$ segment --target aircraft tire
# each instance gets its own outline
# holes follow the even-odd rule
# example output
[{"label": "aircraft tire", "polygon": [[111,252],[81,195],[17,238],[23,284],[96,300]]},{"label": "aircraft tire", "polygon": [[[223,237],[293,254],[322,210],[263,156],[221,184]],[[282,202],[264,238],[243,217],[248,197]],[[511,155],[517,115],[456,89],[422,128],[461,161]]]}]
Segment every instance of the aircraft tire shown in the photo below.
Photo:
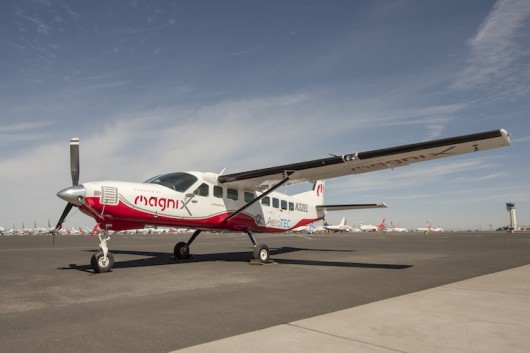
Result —
[{"label": "aircraft tire", "polygon": [[181,259],[185,259],[190,257],[189,250],[189,246],[184,242],[179,242],[175,245],[174,250],[174,254],[176,258]]},{"label": "aircraft tire", "polygon": [[268,246],[264,244],[259,244],[255,247],[253,255],[255,259],[259,260],[262,263],[267,263],[269,259],[270,253]]},{"label": "aircraft tire", "polygon": [[103,255],[103,251],[100,250],[93,255],[91,259],[91,266],[97,274],[98,273],[102,273],[109,272],[112,268],[114,264],[114,258],[112,253],[110,252],[107,253],[107,258],[105,259]]}]

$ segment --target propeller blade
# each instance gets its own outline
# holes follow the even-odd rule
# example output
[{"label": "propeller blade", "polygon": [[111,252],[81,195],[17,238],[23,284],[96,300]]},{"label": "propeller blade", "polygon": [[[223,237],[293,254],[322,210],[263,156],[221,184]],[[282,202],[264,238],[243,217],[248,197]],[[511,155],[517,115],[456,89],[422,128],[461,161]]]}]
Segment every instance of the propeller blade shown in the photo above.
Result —
[{"label": "propeller blade", "polygon": [[72,182],[73,186],[74,186],[78,185],[79,181],[80,168],[79,151],[79,138],[72,138],[70,142],[70,158],[71,170]]},{"label": "propeller blade", "polygon": [[69,202],[66,206],[55,228],[55,232],[56,231],[62,228],[62,225],[65,219],[70,211],[74,205],[74,204]]},{"label": "propeller blade", "polygon": [[71,210],[75,203],[70,202],[70,198],[77,195],[72,195],[72,193],[84,193],[84,189],[82,186],[78,186],[79,182],[80,169],[79,146],[79,138],[72,138],[70,141],[70,165],[72,181],[73,187],[63,190],[57,194],[58,196],[68,201],[68,202],[54,230],[50,232],[53,236],[52,244],[54,244],[55,240],[55,236],[58,234],[58,230],[60,230],[67,216]]},{"label": "propeller blade", "polygon": [[70,211],[74,205],[74,204],[69,202],[66,206],[54,230],[52,232],[51,230],[52,240],[52,244],[54,247],[55,241],[55,237],[58,233],[58,230],[62,228],[62,225],[65,219]]}]

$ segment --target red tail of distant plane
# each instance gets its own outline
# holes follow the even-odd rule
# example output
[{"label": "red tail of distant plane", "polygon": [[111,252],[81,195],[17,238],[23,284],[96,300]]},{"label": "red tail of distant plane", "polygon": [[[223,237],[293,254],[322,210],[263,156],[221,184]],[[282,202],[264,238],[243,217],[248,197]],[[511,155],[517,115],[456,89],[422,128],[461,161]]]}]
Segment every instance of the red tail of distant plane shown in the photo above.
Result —
[{"label": "red tail of distant plane", "polygon": [[382,224],[378,225],[378,229],[382,229],[385,228],[385,218],[383,218],[381,223]]}]

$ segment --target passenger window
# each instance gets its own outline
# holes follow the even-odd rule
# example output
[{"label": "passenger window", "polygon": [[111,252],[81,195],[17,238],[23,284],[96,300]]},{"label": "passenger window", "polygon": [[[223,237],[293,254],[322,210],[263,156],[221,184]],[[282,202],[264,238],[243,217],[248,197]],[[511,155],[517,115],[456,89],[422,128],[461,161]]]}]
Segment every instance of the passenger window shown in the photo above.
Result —
[{"label": "passenger window", "polygon": [[275,198],[272,199],[272,204],[274,208],[279,208],[279,199]]},{"label": "passenger window", "polygon": [[206,183],[202,183],[194,192],[194,194],[200,196],[209,196],[209,187]]},{"label": "passenger window", "polygon": [[294,211],[294,203],[293,202],[289,202],[289,211]]},{"label": "passenger window", "polygon": [[238,200],[238,190],[232,189],[227,189],[227,198],[230,199],[234,200]]},{"label": "passenger window", "polygon": [[214,186],[213,191],[213,193],[214,197],[218,198],[222,198],[223,196],[223,188],[219,186]]},{"label": "passenger window", "polygon": [[283,210],[287,210],[287,201],[283,200],[281,200],[281,209]]},{"label": "passenger window", "polygon": [[266,206],[270,206],[270,199],[267,195],[267,197],[264,197],[261,202],[262,202],[262,205]]},{"label": "passenger window", "polygon": [[246,203],[248,203],[254,200],[254,194],[250,192],[245,192],[244,195],[244,199]]}]

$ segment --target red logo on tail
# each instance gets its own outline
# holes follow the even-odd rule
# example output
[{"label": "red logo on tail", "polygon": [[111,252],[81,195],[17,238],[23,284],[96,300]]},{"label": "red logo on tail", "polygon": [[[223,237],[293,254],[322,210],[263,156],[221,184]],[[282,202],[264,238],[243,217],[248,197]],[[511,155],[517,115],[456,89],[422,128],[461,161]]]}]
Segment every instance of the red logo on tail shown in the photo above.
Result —
[{"label": "red logo on tail", "polygon": [[324,191],[324,187],[323,183],[319,183],[317,187],[316,192],[317,196],[320,196],[323,192]]}]

